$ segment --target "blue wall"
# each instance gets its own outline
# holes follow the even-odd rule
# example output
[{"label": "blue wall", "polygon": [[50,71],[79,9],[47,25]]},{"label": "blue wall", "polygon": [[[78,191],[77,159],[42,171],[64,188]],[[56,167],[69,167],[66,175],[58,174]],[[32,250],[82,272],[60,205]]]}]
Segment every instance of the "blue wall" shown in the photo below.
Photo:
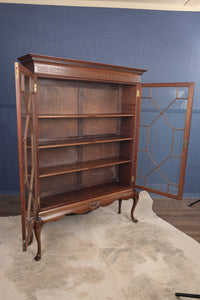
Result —
[{"label": "blue wall", "polygon": [[13,193],[19,190],[17,151],[16,111],[15,104],[14,71],[13,64],[19,56],[29,53],[35,53],[105,63],[142,68],[149,70],[142,78],[142,82],[171,82],[194,81],[196,85],[195,90],[193,114],[184,195],[198,197],[200,196],[200,157],[199,153],[200,145],[199,130],[200,104],[200,12],[177,12],[94,8],[66,7],[10,4],[0,4],[0,60],[1,64],[0,71],[0,139],[1,143],[0,152],[0,193]]}]

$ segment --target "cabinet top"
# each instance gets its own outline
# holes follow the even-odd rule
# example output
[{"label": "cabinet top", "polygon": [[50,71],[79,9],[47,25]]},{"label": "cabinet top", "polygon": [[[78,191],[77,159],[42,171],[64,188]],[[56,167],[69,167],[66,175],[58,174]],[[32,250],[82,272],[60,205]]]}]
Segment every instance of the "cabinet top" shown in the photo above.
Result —
[{"label": "cabinet top", "polygon": [[27,68],[31,71],[38,75],[45,76],[69,77],[71,78],[83,80],[83,79],[87,80],[104,81],[127,83],[131,84],[131,82],[140,82],[140,77],[146,70],[142,69],[126,67],[106,64],[97,63],[85,61],[69,59],[50,56],[46,56],[37,54],[27,54],[18,58],[18,60]]}]

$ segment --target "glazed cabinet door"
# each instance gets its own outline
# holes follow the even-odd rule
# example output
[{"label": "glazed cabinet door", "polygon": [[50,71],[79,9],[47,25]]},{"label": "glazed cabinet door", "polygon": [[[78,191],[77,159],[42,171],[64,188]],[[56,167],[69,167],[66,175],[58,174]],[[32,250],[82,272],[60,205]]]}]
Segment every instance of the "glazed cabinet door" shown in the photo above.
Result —
[{"label": "glazed cabinet door", "polygon": [[134,177],[135,183],[135,187],[144,190],[164,196],[176,199],[182,199],[186,166],[189,138],[193,99],[194,83],[162,83],[158,84],[141,84],[141,99],[139,107],[138,136],[139,137],[136,154],[136,165]]},{"label": "glazed cabinet door", "polygon": [[21,211],[22,230],[23,250],[26,251],[27,247],[31,242],[33,237],[33,229],[37,211],[37,187],[36,170],[37,172],[36,163],[36,152],[35,123],[35,104],[36,86],[34,82],[34,74],[19,64],[15,62],[15,72],[16,94],[17,121],[18,139],[19,172],[20,180],[20,189]]}]

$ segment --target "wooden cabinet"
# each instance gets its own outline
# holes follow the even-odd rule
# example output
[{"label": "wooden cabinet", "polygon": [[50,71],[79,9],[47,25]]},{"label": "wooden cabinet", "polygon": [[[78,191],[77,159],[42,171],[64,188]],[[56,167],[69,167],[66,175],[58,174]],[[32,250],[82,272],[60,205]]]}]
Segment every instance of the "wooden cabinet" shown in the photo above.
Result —
[{"label": "wooden cabinet", "polygon": [[43,225],[49,221],[54,221],[68,214],[88,212],[110,204],[119,199],[119,214],[122,200],[134,199],[130,217],[135,221],[134,210],[138,200],[138,194],[134,188],[136,184],[135,179],[137,175],[136,170],[140,112],[141,76],[145,70],[64,59],[33,54],[29,54],[19,58],[21,64],[15,62],[19,157],[23,248],[24,252],[32,241],[34,230],[38,245],[38,252],[35,258],[38,261],[41,257],[41,246],[40,235]]}]

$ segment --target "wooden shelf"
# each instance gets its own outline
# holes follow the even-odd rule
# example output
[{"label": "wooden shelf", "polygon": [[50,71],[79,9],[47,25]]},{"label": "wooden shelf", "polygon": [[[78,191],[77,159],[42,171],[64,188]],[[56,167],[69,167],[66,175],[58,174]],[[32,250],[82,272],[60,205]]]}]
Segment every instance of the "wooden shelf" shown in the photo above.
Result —
[{"label": "wooden shelf", "polygon": [[67,138],[47,139],[40,139],[39,142],[39,149],[44,149],[61,147],[74,146],[78,145],[95,144],[104,143],[115,142],[133,140],[133,138],[129,137],[128,137],[113,135],[111,136],[97,137],[81,137]]},{"label": "wooden shelf", "polygon": [[88,200],[94,200],[94,201],[100,198],[104,197],[108,195],[115,194],[121,192],[132,191],[132,187],[124,185],[117,183],[108,183],[106,184],[96,185],[96,186],[85,188],[78,190],[73,191],[55,195],[41,198],[40,200],[41,204],[41,208],[40,211],[46,210],[46,209],[51,207],[52,208],[59,207],[63,205],[70,204],[77,202]]},{"label": "wooden shelf", "polygon": [[54,119],[61,118],[103,118],[120,117],[134,117],[134,114],[120,113],[115,113],[113,114],[62,114],[58,114],[52,115],[54,114],[48,115],[37,115],[38,119],[51,119],[56,118]]},{"label": "wooden shelf", "polygon": [[79,162],[71,164],[55,166],[40,168],[39,175],[40,178],[46,177],[63,174],[70,173],[92,169],[106,167],[108,166],[122,164],[131,162],[131,160],[123,157],[112,157],[114,158],[110,158],[95,160],[83,162]]}]

